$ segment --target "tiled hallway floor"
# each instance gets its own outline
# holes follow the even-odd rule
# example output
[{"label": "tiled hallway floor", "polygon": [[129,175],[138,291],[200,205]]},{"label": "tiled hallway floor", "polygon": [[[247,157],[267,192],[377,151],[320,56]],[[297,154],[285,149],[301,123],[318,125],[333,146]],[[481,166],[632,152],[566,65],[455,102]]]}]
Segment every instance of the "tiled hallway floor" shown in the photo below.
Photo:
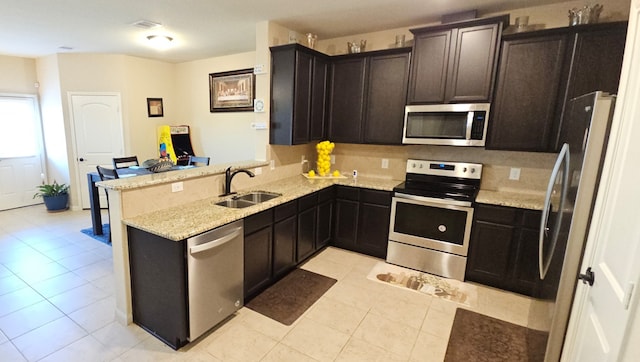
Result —
[{"label": "tiled hallway floor", "polygon": [[[11,361],[282,361],[442,361],[445,351],[457,304],[411,291],[368,280],[366,276],[379,259],[369,257],[335,248],[327,248],[307,262],[303,268],[335,278],[339,281],[300,318],[291,326],[285,326],[246,308],[241,309],[236,315],[221,326],[180,351],[174,351],[136,325],[123,326],[114,321],[114,308],[112,258],[110,248],[78,231],[91,225],[89,211],[68,211],[60,213],[47,213],[43,205],[30,207],[0,212],[0,361]],[[530,301],[525,297],[479,286],[477,304],[468,309],[521,325],[526,325]]]}]

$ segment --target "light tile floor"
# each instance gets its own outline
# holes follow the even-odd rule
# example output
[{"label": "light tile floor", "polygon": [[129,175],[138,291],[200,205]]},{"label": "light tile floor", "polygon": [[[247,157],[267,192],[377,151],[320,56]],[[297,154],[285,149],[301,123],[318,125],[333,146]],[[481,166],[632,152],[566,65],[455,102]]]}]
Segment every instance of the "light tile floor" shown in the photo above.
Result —
[{"label": "light tile floor", "polygon": [[[111,248],[79,232],[90,225],[89,211],[68,211],[60,213],[47,213],[43,205],[0,212],[0,361],[296,361],[443,361],[457,304],[369,280],[365,278],[378,259],[334,248],[327,248],[307,262],[303,268],[335,278],[339,281],[291,326],[285,326],[246,308],[241,309],[235,316],[197,341],[176,352],[136,325],[123,326],[114,321],[114,293]],[[526,326],[530,302],[526,297],[478,286],[478,302],[471,310]]]}]

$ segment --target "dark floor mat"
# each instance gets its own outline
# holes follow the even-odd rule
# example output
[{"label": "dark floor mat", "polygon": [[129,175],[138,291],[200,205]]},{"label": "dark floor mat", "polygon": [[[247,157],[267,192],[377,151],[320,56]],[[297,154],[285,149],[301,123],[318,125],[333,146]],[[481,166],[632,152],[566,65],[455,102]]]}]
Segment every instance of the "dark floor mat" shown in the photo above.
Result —
[{"label": "dark floor mat", "polygon": [[301,269],[295,269],[282,279],[251,300],[246,306],[255,311],[279,322],[286,325],[290,325],[298,318],[336,282],[336,280],[325,276]]},{"label": "dark floor mat", "polygon": [[543,360],[545,351],[547,334],[543,332],[517,325],[460,308],[457,308],[444,362],[476,361],[481,362],[507,361],[511,362],[524,361],[530,362]]}]

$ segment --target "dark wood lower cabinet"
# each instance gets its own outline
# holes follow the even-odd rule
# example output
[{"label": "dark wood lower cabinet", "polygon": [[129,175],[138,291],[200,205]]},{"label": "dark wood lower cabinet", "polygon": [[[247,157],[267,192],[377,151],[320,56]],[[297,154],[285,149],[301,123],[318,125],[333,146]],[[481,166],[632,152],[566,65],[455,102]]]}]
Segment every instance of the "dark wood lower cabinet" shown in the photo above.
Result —
[{"label": "dark wood lower cabinet", "polygon": [[541,215],[540,211],[529,210],[491,205],[478,204],[475,208],[474,221],[469,249],[465,279],[487,285],[531,296],[536,296],[540,293],[541,282],[538,275],[538,228]]},{"label": "dark wood lower cabinet", "polygon": [[319,192],[318,198],[316,232],[316,249],[318,250],[328,245],[332,239],[332,227],[334,211],[334,201],[335,197],[334,186]]},{"label": "dark wood lower cabinet", "polygon": [[244,218],[245,229],[244,264],[244,289],[246,302],[271,285],[324,247],[330,245],[381,258],[386,258],[391,198],[391,192],[343,186],[333,186]]},{"label": "dark wood lower cabinet", "polygon": [[316,232],[317,210],[317,193],[315,193],[303,197],[298,200],[298,217],[297,240],[297,254],[296,261],[301,262],[313,254],[316,250]]},{"label": "dark wood lower cabinet", "polygon": [[137,229],[128,227],[129,252],[133,317],[134,322],[175,349],[179,348],[188,343],[188,317],[186,277],[187,273],[186,258],[186,240],[177,242]]},{"label": "dark wood lower cabinet", "polygon": [[346,249],[381,258],[386,258],[388,238],[391,197],[391,192],[340,186],[336,186],[336,194],[334,228],[334,236],[332,245]]},{"label": "dark wood lower cabinet", "polygon": [[245,218],[244,253],[244,288],[245,300],[249,299],[268,286],[271,282],[273,263],[272,251],[273,239],[272,227],[273,219],[273,210],[270,209]]},{"label": "dark wood lower cabinet", "polygon": [[282,205],[275,207],[275,221],[273,227],[273,278],[279,278],[295,267],[296,263],[296,202],[292,201]]}]

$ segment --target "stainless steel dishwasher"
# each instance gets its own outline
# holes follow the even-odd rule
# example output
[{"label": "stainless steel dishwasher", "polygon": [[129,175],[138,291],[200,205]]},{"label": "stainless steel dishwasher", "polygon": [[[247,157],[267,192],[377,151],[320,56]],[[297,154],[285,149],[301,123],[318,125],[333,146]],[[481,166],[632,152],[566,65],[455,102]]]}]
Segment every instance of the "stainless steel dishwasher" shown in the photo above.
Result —
[{"label": "stainless steel dishwasher", "polygon": [[187,243],[189,323],[189,341],[193,341],[243,306],[243,252],[244,248],[243,219],[191,238],[187,239]]}]

